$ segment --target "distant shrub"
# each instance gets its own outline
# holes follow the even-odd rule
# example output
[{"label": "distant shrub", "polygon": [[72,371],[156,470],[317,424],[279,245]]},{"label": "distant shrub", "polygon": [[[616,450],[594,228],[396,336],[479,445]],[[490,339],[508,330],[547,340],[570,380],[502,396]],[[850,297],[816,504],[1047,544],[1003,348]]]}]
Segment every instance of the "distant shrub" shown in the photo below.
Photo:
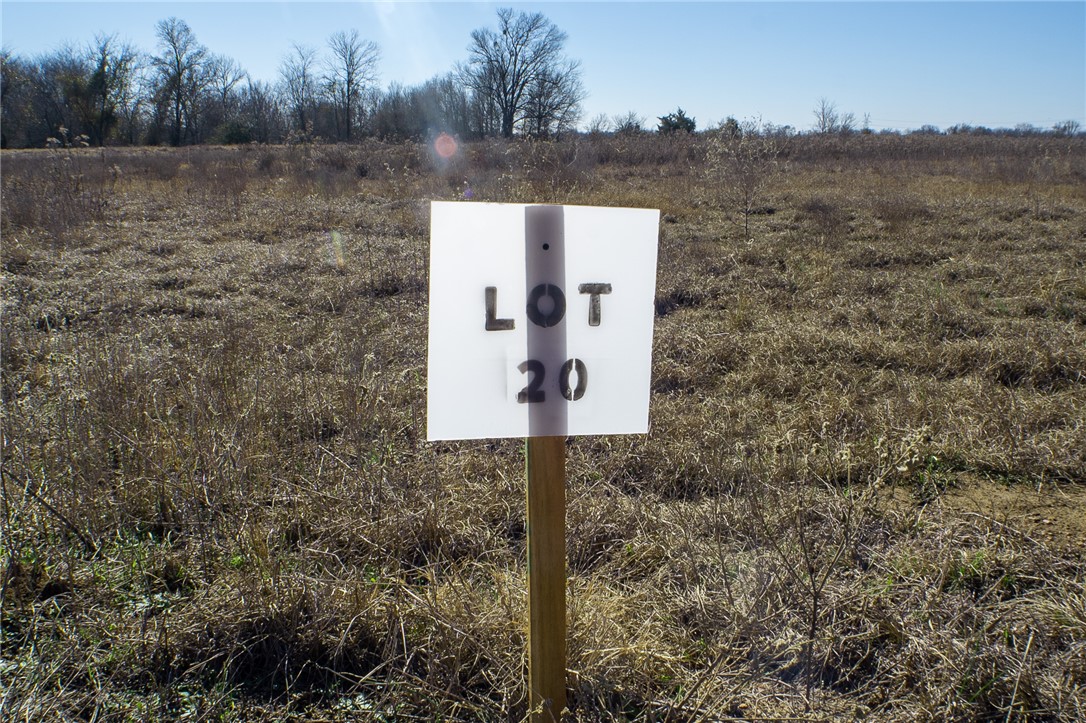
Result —
[{"label": "distant shrub", "polygon": [[227,145],[244,145],[252,142],[253,138],[251,130],[249,127],[237,121],[221,124],[214,133],[214,142],[218,144]]},{"label": "distant shrub", "polygon": [[687,116],[681,107],[675,112],[659,118],[658,132],[665,135],[679,132],[686,133],[693,133],[696,129],[696,122],[694,118]]},{"label": "distant shrub", "polygon": [[733,117],[729,116],[720,124],[719,129],[720,133],[726,138],[737,139],[742,137],[742,129],[738,121]]},{"label": "distant shrub", "polygon": [[919,135],[942,135],[943,133],[939,127],[927,124],[911,132],[912,134]]}]

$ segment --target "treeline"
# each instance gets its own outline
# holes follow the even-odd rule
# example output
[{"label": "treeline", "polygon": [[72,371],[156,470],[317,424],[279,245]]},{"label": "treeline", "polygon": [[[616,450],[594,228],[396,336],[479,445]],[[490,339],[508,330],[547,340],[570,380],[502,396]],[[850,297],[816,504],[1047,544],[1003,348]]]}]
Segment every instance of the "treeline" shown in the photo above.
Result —
[{"label": "treeline", "polygon": [[283,57],[275,83],[255,79],[235,60],[204,47],[184,20],[169,18],[156,24],[157,47],[149,54],[111,35],[99,35],[88,47],[64,47],[31,59],[0,50],[0,128],[4,147],[40,147],[48,145],[185,145],[209,143],[275,143],[311,140],[349,141],[370,135],[384,139],[416,139],[445,132],[467,139],[518,134],[549,138],[575,129],[584,95],[578,64],[562,53],[566,35],[542,15],[498,10],[498,28],[473,31],[467,60],[445,74],[415,87],[393,84],[383,91],[377,86],[380,49],[353,30],[334,33],[322,50],[295,43]]},{"label": "treeline", "polygon": [[[378,86],[380,49],[353,30],[335,32],[321,49],[295,44],[284,55],[273,83],[252,78],[236,60],[204,47],[184,21],[171,17],[156,24],[156,50],[147,53],[113,36],[98,35],[88,47],[66,47],[29,59],[0,49],[0,141],[5,148],[57,145],[172,145],[350,141],[369,136],[392,141],[425,139],[446,132],[466,140],[519,135],[548,139],[577,130],[584,93],[578,62],[564,55],[565,34],[541,14],[499,9],[496,29],[480,28],[471,33],[467,59],[446,73],[414,87],[392,83],[384,91]],[[1070,120],[1046,129],[1024,124],[1008,129],[961,124],[942,130],[929,124],[908,133],[916,135],[1076,136],[1082,132],[1079,122]],[[823,97],[814,108],[812,134],[833,137],[874,134],[866,115],[861,122]],[[585,125],[589,135],[645,133],[646,119],[631,112],[611,118],[600,114]],[[660,117],[656,131],[663,135],[696,133],[696,120],[679,110]],[[760,135],[790,136],[799,133],[794,127],[758,123]],[[741,124],[731,116],[708,132],[738,137]],[[897,135],[899,131],[887,128],[878,135]]]}]

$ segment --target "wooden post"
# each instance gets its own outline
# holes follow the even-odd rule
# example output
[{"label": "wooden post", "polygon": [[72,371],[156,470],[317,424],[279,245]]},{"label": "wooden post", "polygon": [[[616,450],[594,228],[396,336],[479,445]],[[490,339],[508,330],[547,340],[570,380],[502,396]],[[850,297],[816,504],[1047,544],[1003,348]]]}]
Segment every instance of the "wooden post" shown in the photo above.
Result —
[{"label": "wooden post", "polygon": [[562,712],[566,706],[566,614],[565,591],[566,582],[565,515],[565,437],[531,437],[527,439],[527,530],[529,609],[529,699],[532,723],[549,723],[562,720]]}]

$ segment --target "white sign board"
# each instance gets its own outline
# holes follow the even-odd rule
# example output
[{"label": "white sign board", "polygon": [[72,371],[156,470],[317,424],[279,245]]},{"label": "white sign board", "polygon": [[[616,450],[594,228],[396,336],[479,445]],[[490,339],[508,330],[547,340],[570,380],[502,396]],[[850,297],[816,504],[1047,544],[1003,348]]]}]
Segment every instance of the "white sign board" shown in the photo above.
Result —
[{"label": "white sign board", "polygon": [[659,212],[655,210],[434,201],[431,207],[431,233],[427,436],[428,440],[647,433]]}]

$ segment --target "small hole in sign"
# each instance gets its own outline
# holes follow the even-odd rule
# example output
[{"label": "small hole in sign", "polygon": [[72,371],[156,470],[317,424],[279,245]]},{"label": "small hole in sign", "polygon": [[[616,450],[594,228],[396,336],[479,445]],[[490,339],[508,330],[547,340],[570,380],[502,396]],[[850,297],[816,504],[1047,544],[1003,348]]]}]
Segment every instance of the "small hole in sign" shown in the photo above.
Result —
[{"label": "small hole in sign", "polygon": [[550,246],[548,243],[544,243],[542,246],[543,250],[549,250]]}]

